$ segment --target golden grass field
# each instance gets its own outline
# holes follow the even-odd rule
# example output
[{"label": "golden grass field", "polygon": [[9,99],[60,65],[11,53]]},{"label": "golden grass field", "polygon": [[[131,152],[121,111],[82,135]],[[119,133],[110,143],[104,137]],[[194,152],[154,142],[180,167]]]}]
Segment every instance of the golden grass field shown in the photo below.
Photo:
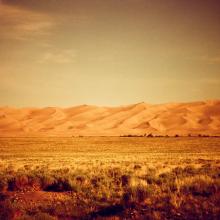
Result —
[{"label": "golden grass field", "polygon": [[18,219],[22,220],[37,219],[118,219],[220,219],[220,138],[188,137],[156,137],[152,138],[142,137],[103,137],[35,138],[0,138],[0,219]]}]

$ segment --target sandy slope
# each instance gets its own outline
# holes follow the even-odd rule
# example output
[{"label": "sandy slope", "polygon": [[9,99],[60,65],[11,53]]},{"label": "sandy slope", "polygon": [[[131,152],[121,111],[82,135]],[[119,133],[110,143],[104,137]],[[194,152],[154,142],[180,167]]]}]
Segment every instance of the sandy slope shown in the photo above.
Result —
[{"label": "sandy slope", "polygon": [[172,103],[168,104],[152,105],[144,103],[140,103],[132,105],[116,107],[101,107],[84,105],[68,108],[58,108],[54,107],[40,108],[14,108],[4,107],[0,108],[0,136],[65,136],[88,135],[111,135],[115,136],[133,134],[141,135],[150,133],[159,135],[173,135],[177,134],[182,135],[195,134],[220,135],[220,100],[211,101],[188,103]]}]

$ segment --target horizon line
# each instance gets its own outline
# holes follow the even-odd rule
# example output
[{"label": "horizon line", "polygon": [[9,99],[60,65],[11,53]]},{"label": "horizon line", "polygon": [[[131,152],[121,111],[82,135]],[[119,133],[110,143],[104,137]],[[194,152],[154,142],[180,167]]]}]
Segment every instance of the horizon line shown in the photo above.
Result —
[{"label": "horizon line", "polygon": [[47,106],[27,106],[19,107],[6,105],[6,106],[3,105],[2,107],[0,104],[0,108],[11,108],[20,109],[35,108],[39,109],[52,108],[56,108],[65,109],[74,107],[87,106],[94,107],[107,108],[111,108],[124,107],[128,106],[141,104],[152,105],[158,105],[175,104],[187,104],[196,103],[205,102],[203,103],[212,102],[220,102],[220,98],[218,99],[209,99],[193,101],[180,101],[182,102],[174,101],[169,102],[155,103],[149,103],[144,101],[140,102],[127,104],[117,105],[103,105],[85,104],[79,104],[66,106],[60,107],[62,106],[53,106],[55,105]]}]

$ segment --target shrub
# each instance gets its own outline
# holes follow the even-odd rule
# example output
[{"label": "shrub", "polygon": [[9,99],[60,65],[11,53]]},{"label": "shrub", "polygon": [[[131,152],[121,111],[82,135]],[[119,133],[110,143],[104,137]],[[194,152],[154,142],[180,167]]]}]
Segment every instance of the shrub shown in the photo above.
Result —
[{"label": "shrub", "polygon": [[29,177],[29,182],[30,188],[31,186],[33,190],[37,191],[41,190],[42,186],[40,178],[36,177]]},{"label": "shrub", "polygon": [[149,184],[156,184],[160,185],[161,184],[161,180],[154,175],[151,175],[149,174],[144,177],[148,185]]},{"label": "shrub", "polygon": [[71,181],[67,179],[65,179],[59,178],[59,179],[54,181],[52,184],[48,185],[45,189],[47,191],[59,192],[72,191],[78,191],[77,186]]},{"label": "shrub", "polygon": [[8,189],[9,191],[13,191],[17,190],[16,183],[16,182],[15,178],[11,178],[13,179],[9,179],[8,182]]},{"label": "shrub", "polygon": [[28,178],[26,175],[20,175],[15,178],[15,182],[17,189],[21,190],[26,187],[29,183]]},{"label": "shrub", "polygon": [[171,171],[177,176],[182,176],[184,171],[182,167],[176,167]]},{"label": "shrub", "polygon": [[192,182],[185,185],[180,189],[183,193],[188,194],[190,193],[191,194],[195,196],[199,196],[208,197],[214,194],[218,191],[218,185],[213,182],[209,181],[209,179],[205,180],[204,178],[198,178],[192,181]]},{"label": "shrub", "polygon": [[47,176],[43,176],[41,179],[41,185],[43,190],[46,190],[48,187],[49,186],[53,184],[55,180],[53,177]]},{"label": "shrub", "polygon": [[119,168],[115,167],[116,168],[109,169],[107,172],[108,176],[112,178],[119,178],[122,174],[121,170]]},{"label": "shrub", "polygon": [[121,179],[122,186],[128,186],[129,185],[131,180],[131,176],[129,175],[123,175],[122,174]]},{"label": "shrub", "polygon": [[138,202],[143,202],[147,196],[148,195],[148,191],[147,188],[142,187],[144,186],[140,186],[136,188],[135,194],[135,198],[136,198]]},{"label": "shrub", "polygon": [[77,176],[76,179],[77,183],[82,184],[84,183],[86,179],[85,178],[84,176]]},{"label": "shrub", "polygon": [[142,168],[141,165],[136,164],[135,166],[134,164],[134,170],[137,170]]},{"label": "shrub", "polygon": [[135,202],[143,202],[146,198],[152,194],[151,188],[150,187],[139,184],[140,185],[138,185],[131,187],[129,187],[131,188],[127,191],[130,192],[132,200]]},{"label": "shrub", "polygon": [[29,181],[27,176],[25,175],[18,175],[18,176],[11,178],[8,179],[8,190],[11,191],[22,190],[28,186],[29,186]]},{"label": "shrub", "polygon": [[167,183],[167,185],[170,191],[173,192],[177,191],[178,189],[177,185],[174,181],[170,181],[172,182]]},{"label": "shrub", "polygon": [[189,176],[193,175],[198,174],[198,169],[197,169],[194,167],[190,165],[188,167],[187,165],[184,169],[184,174],[187,175],[191,175]]},{"label": "shrub", "polygon": [[176,177],[172,172],[165,172],[167,173],[161,173],[159,176],[159,178],[163,184],[163,181],[165,183],[174,182]]},{"label": "shrub", "polygon": [[100,178],[96,177],[93,177],[90,181],[92,185],[92,186],[96,188],[99,187],[100,183]]}]

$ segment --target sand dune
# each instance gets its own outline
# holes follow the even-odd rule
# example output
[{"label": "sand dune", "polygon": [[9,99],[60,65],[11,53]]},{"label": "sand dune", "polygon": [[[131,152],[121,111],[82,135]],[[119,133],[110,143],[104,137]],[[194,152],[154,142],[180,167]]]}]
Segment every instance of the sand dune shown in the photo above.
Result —
[{"label": "sand dune", "polygon": [[140,103],[132,105],[116,107],[101,107],[84,105],[68,108],[46,107],[48,108],[16,108],[4,107],[0,108],[0,136],[76,136],[80,135],[93,136],[100,135],[104,136],[135,135],[142,135],[151,133],[155,135],[189,135],[187,134],[196,135],[200,134],[211,135],[220,135],[220,100],[209,101],[188,103],[176,103],[153,105],[144,103]]}]

